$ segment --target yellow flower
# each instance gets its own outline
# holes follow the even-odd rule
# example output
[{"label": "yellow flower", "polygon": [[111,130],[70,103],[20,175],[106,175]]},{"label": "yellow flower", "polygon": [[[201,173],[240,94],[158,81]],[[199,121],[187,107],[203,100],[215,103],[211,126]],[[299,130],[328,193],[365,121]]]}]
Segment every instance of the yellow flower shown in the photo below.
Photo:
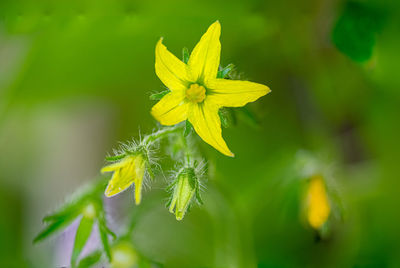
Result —
[{"label": "yellow flower", "polygon": [[206,142],[227,156],[234,156],[226,144],[222,136],[221,124],[218,112],[219,108],[224,107],[240,107],[250,102],[254,101],[270,92],[270,90],[267,86],[247,81],[229,80],[217,78],[217,74],[220,62],[220,57],[221,45],[219,40],[221,29],[220,23],[217,21],[210,26],[192,52],[187,64],[186,64],[173,55],[162,43],[161,38],[156,47],[156,57],[155,66],[156,74],[165,85],[169,88],[170,92],[161,99],[151,110],[152,115],[163,125],[174,125],[188,119],[193,126],[198,135]]},{"label": "yellow flower", "polygon": [[330,206],[325,186],[324,182],[321,175],[314,175],[311,179],[307,192],[307,218],[310,225],[315,229],[319,229],[327,220],[330,214]]},{"label": "yellow flower", "polygon": [[135,201],[138,205],[141,201],[141,196],[142,184],[145,170],[146,162],[142,154],[135,154],[126,156],[118,162],[109,165],[102,168],[101,172],[114,172],[112,177],[105,191],[105,195],[109,197],[113,196],[123,191],[128,188],[131,184],[135,183]]}]

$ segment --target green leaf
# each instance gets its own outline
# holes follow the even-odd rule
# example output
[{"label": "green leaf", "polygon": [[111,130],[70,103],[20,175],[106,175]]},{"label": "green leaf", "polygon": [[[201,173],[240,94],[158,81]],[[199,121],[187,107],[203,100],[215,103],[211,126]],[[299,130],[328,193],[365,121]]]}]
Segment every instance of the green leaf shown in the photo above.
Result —
[{"label": "green leaf", "polygon": [[55,221],[50,224],[43,230],[34,238],[33,243],[36,243],[44,239],[58,231],[63,228],[74,220],[79,214],[69,214],[67,217],[63,218],[59,218]]},{"label": "green leaf", "polygon": [[90,267],[95,264],[99,262],[101,258],[102,254],[102,252],[98,250],[99,251],[95,251],[86,256],[87,257],[82,258],[77,266],[77,268],[85,268]]},{"label": "green leaf", "polygon": [[108,235],[110,235],[115,239],[116,239],[116,235],[107,227],[106,219],[103,205],[101,199],[99,201],[98,199],[97,214],[99,231],[101,240],[103,247],[104,250],[109,261],[111,262],[111,252],[108,239]]},{"label": "green leaf", "polygon": [[230,64],[228,65],[222,69],[218,71],[217,76],[217,78],[226,78],[229,74],[234,68],[234,65],[232,64]]},{"label": "green leaf", "polygon": [[104,190],[108,182],[108,177],[104,177],[97,181],[96,181],[82,191],[78,196],[74,197],[73,196],[74,200],[66,203],[62,206],[55,212],[52,214],[45,216],[43,219],[44,222],[49,222],[62,220],[69,217],[69,215],[74,215],[75,217],[79,215],[84,207],[89,203],[91,198],[92,199],[94,195],[101,194]]},{"label": "green leaf", "polygon": [[47,222],[48,223],[63,220],[74,215],[75,215],[75,217],[79,215],[81,210],[84,206],[86,202],[86,198],[82,198],[82,199],[77,200],[67,204],[62,207],[56,212],[52,214],[48,215],[43,218],[43,222]]},{"label": "green leaf", "polygon": [[187,120],[185,121],[184,134],[183,132],[184,137],[187,137],[191,132],[193,128],[191,123]]},{"label": "green leaf", "polygon": [[188,50],[185,46],[182,51],[183,55],[183,61],[186,65],[187,64],[190,56],[190,55]]},{"label": "green leaf", "polygon": [[109,156],[105,158],[107,160],[105,161],[110,161],[110,162],[119,160],[123,159],[126,155],[125,153],[123,154],[113,156]]},{"label": "green leaf", "polygon": [[103,247],[104,250],[109,261],[111,262],[111,257],[112,259],[110,247],[108,239],[108,233],[105,229],[104,227],[99,226],[99,231],[101,240]]},{"label": "green leaf", "polygon": [[162,97],[163,97],[171,91],[168,90],[163,91],[158,93],[155,93],[150,95],[150,100],[154,100],[157,101],[162,99]]},{"label": "green leaf", "polygon": [[83,190],[77,197],[74,197],[75,200],[67,203],[59,209],[54,213],[44,217],[43,221],[49,224],[34,238],[33,243],[36,243],[48,237],[61,229],[65,227],[69,224],[82,213],[82,209],[87,205],[91,203],[91,200],[98,198],[98,196],[103,194],[105,188],[108,182],[108,177],[100,177],[100,179],[96,181],[88,187]]},{"label": "green leaf", "polygon": [[338,19],[332,31],[332,40],[337,49],[354,61],[361,62],[368,60],[372,55],[376,34],[384,24],[384,17],[382,12],[377,8],[368,6],[364,3],[358,2],[348,2],[342,13]]},{"label": "green leaf", "polygon": [[90,235],[91,234],[94,222],[95,217],[82,217],[78,228],[76,234],[75,239],[74,246],[71,258],[71,266],[74,267],[78,258]]}]

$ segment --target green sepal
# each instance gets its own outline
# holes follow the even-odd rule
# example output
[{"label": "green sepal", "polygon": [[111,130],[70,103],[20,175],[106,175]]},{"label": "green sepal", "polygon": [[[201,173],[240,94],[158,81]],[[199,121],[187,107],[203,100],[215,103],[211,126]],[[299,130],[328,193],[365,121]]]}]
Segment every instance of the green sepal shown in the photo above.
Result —
[{"label": "green sepal", "polygon": [[172,193],[172,194],[168,199],[168,200],[165,206],[166,206],[168,209],[170,205],[171,205],[173,197],[173,190],[176,185],[178,182],[178,180],[179,176],[173,180],[165,189],[167,192],[172,192]]},{"label": "green sepal", "polygon": [[149,98],[150,98],[150,100],[156,101],[161,100],[164,96],[170,92],[170,90],[165,90],[160,92],[152,94],[151,94]]},{"label": "green sepal", "polygon": [[113,156],[109,156],[104,159],[107,159],[105,160],[110,162],[117,161],[123,159],[126,155],[125,153],[122,154]]},{"label": "green sepal", "polygon": [[218,113],[220,118],[222,127],[224,128],[228,128],[232,126],[236,125],[236,119],[235,112],[232,108],[228,108],[224,107],[220,109],[219,109]]},{"label": "green sepal", "polygon": [[199,204],[203,205],[204,203],[201,197],[200,192],[200,187],[197,185],[195,192],[196,199]]},{"label": "green sepal", "polygon": [[155,178],[155,176],[150,164],[148,160],[147,159],[145,166],[146,164],[146,170],[151,180],[154,180]]},{"label": "green sepal", "polygon": [[186,65],[187,64],[189,60],[190,55],[188,50],[185,46],[182,51],[183,57],[182,55],[183,61]]},{"label": "green sepal", "polygon": [[171,191],[177,183],[178,179],[176,178],[175,180],[166,187],[166,191]]},{"label": "green sepal", "polygon": [[260,126],[260,120],[257,116],[256,114],[246,107],[237,108],[238,116],[242,121],[246,123],[250,126],[256,128]]},{"label": "green sepal", "polygon": [[187,137],[191,132],[193,128],[192,124],[187,120],[185,121],[184,134],[183,132],[184,137]]},{"label": "green sepal", "polygon": [[76,261],[78,260],[79,256],[87,241],[92,231],[95,219],[94,217],[87,217],[83,216],[78,227],[75,238],[74,246],[71,258],[71,266],[75,268]]},{"label": "green sepal", "polygon": [[99,250],[97,250],[82,258],[77,266],[77,268],[86,268],[90,267],[99,262],[102,256],[102,252]]},{"label": "green sepal", "polygon": [[217,74],[217,78],[226,78],[235,67],[233,64],[230,64],[228,65],[220,70],[219,70]]},{"label": "green sepal", "polygon": [[172,197],[169,197],[169,198],[166,203],[165,206],[168,210],[172,202]]}]

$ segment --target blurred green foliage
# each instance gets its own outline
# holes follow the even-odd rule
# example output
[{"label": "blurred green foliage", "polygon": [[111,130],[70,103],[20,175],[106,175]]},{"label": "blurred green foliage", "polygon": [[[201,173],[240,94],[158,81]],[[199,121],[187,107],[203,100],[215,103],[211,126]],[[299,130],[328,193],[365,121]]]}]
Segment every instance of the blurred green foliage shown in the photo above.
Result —
[{"label": "blurred green foliage", "polygon": [[[212,176],[203,195],[204,206],[193,208],[184,221],[178,222],[162,205],[167,196],[163,177],[152,183],[152,191],[145,192],[142,205],[136,207],[129,192],[108,200],[105,210],[114,230],[122,232],[133,217],[132,243],[139,255],[166,267],[400,267],[400,234],[397,229],[400,218],[395,207],[400,201],[400,185],[398,180],[400,95],[399,62],[400,21],[398,1],[316,1],[215,0],[131,1],[67,1],[1,0],[0,5],[0,149],[0,208],[3,213],[0,223],[0,267],[60,267],[69,265],[77,225],[75,221],[60,236],[39,245],[32,245],[32,240],[40,229],[42,216],[58,207],[66,196],[97,175],[106,155],[117,143],[150,131],[155,123],[148,112],[153,104],[149,99],[150,94],[165,90],[154,72],[154,47],[161,35],[167,47],[178,56],[184,47],[192,49],[208,25],[218,19],[222,25],[222,67],[233,62],[240,77],[268,85],[273,93],[246,108],[257,116],[258,128],[252,128],[239,119],[236,126],[222,130],[225,138],[237,157],[228,160],[203,143],[200,151],[207,156]],[[333,221],[329,238],[316,241],[316,234],[301,218],[302,190],[305,183],[295,169],[296,153],[303,148],[332,168],[344,208],[343,220]],[[89,238],[88,244],[102,245],[100,240]],[[162,158],[163,166],[172,168],[174,164]],[[98,258],[95,250],[93,258],[84,260],[90,263]],[[82,257],[91,251],[83,248]],[[237,111],[237,116],[244,117],[245,113]]]},{"label": "blurred green foliage", "polygon": [[352,59],[361,62],[369,59],[372,55],[375,43],[376,34],[383,26],[384,20],[384,16],[379,9],[379,7],[367,6],[361,2],[354,2],[350,1],[346,5],[333,30],[332,37],[333,42],[337,47],[341,51]]}]

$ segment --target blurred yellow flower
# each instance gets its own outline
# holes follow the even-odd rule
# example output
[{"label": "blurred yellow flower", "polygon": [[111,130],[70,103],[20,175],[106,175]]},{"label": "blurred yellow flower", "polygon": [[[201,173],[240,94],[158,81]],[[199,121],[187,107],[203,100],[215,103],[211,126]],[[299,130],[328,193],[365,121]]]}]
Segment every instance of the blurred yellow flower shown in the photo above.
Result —
[{"label": "blurred yellow flower", "polygon": [[221,29],[220,23],[216,20],[208,29],[194,49],[191,54],[187,64],[186,64],[173,55],[162,43],[162,39],[157,43],[156,52],[155,70],[157,75],[164,84],[169,88],[170,92],[166,95],[152,108],[151,113],[162,125],[174,125],[188,119],[193,126],[198,135],[206,142],[222,153],[228,156],[234,156],[226,144],[222,136],[221,124],[218,112],[219,108],[224,107],[240,107],[250,102],[254,101],[270,92],[270,90],[267,86],[247,81],[231,80],[222,79],[217,77],[220,60],[221,45],[219,40]]},{"label": "blurred yellow flower", "polygon": [[307,218],[310,225],[315,229],[319,229],[327,220],[330,214],[331,209],[330,206],[326,190],[325,184],[321,175],[314,175],[311,179],[307,191]]},{"label": "blurred yellow flower", "polygon": [[145,168],[145,160],[142,154],[135,154],[126,156],[119,161],[110,165],[103,167],[101,171],[102,173],[107,172],[114,172],[112,177],[105,191],[105,195],[109,197],[113,196],[123,191],[128,188],[131,184],[135,183],[135,200],[136,204],[140,204],[141,200],[141,196],[142,184],[144,176]]}]

